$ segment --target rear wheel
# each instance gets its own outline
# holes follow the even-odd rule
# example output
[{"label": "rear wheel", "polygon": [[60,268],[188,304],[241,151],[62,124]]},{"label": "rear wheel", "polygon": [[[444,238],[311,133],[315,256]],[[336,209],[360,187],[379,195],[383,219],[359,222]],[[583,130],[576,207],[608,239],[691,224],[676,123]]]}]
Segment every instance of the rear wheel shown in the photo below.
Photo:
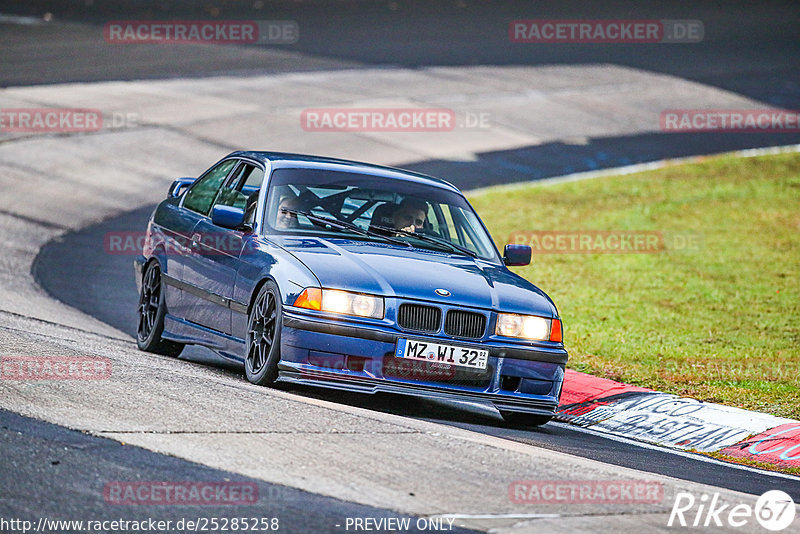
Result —
[{"label": "rear wheel", "polygon": [[545,424],[552,420],[553,416],[548,416],[525,413],[501,411],[501,414],[505,422],[514,427],[537,427]]},{"label": "rear wheel", "polygon": [[272,385],[278,377],[278,362],[280,358],[280,334],[282,326],[282,308],[280,296],[277,285],[271,281],[267,281],[260,289],[248,315],[248,327],[246,345],[245,370],[247,379],[252,383],[260,385]]},{"label": "rear wheel", "polygon": [[165,296],[161,277],[160,266],[156,261],[152,261],[147,266],[143,277],[138,308],[137,345],[141,350],[169,356],[179,356],[185,345],[168,340],[162,339],[166,309]]}]

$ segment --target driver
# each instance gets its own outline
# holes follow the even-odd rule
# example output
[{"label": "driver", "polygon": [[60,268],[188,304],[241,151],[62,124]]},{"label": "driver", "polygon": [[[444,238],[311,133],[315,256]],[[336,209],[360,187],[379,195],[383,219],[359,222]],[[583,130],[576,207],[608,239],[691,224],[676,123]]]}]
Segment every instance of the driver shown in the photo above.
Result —
[{"label": "driver", "polygon": [[416,232],[423,229],[426,220],[428,209],[427,203],[423,200],[407,197],[399,205],[393,214],[393,225],[395,229],[402,230],[408,232]]}]

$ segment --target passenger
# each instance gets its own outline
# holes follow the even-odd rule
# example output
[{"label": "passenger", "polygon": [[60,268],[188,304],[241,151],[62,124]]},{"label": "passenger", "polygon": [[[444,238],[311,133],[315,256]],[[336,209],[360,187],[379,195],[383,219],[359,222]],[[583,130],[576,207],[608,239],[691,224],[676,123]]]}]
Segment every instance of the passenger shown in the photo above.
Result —
[{"label": "passenger", "polygon": [[284,209],[298,210],[302,210],[302,204],[297,196],[292,194],[282,197],[279,203],[276,219],[275,227],[279,229],[290,229],[299,227],[299,222],[296,214],[284,211]]}]

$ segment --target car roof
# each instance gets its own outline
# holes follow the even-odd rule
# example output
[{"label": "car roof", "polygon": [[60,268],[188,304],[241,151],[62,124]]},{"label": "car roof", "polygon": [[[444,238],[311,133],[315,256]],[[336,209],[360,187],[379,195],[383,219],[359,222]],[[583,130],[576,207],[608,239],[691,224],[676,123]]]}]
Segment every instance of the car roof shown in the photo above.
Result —
[{"label": "car roof", "polygon": [[460,193],[455,186],[444,180],[408,170],[349,160],[310,155],[278,152],[260,151],[237,151],[226,157],[244,157],[270,164],[274,168],[317,168],[349,172],[355,172],[408,181],[444,188]]}]

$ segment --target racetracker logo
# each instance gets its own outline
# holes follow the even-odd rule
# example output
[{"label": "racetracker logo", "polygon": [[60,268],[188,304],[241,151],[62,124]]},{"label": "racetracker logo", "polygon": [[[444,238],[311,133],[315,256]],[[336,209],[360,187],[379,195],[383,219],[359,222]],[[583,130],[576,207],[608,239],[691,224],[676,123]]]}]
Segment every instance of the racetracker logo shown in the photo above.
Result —
[{"label": "racetracker logo", "polygon": [[216,232],[194,233],[190,236],[176,235],[167,240],[153,239],[147,232],[135,231],[107,232],[104,236],[104,250],[107,254],[116,255],[137,255],[144,254],[149,255],[157,248],[168,256],[173,255],[184,256],[189,254],[201,256],[208,256],[227,255],[238,256],[250,254],[258,250],[243,238],[243,234],[238,232]]},{"label": "racetracker logo", "polygon": [[534,19],[532,20],[514,20],[509,25],[509,38],[512,42],[521,43],[695,43],[703,41],[704,25],[700,20],[586,20],[576,19],[560,20]]},{"label": "racetracker logo", "polygon": [[660,116],[660,127],[662,131],[672,133],[709,132],[732,133],[800,133],[800,110],[777,110],[751,109],[745,110],[715,109],[675,109],[662,112]]},{"label": "racetracker logo", "polygon": [[0,359],[0,379],[5,380],[99,380],[108,379],[111,375],[111,362],[108,358],[98,357],[76,357],[64,356],[60,357],[4,356]]},{"label": "racetracker logo", "polygon": [[658,253],[670,251],[696,252],[702,246],[702,235],[695,233],[676,233],[672,232],[623,230],[613,231],[578,230],[574,231],[543,231],[511,232],[509,243],[531,246],[533,254],[631,254]]},{"label": "racetracker logo", "polygon": [[456,370],[455,366],[444,363],[410,360],[387,355],[383,359],[349,356],[345,358],[341,355],[311,351],[308,358],[309,364],[317,369],[301,369],[301,373],[313,375],[314,371],[340,371],[345,370],[356,373],[364,373],[370,376],[380,376],[400,379],[430,381],[447,381],[456,378]]},{"label": "racetracker logo", "polygon": [[686,492],[681,492],[676,495],[674,504],[668,520],[667,526],[679,525],[683,527],[699,527],[706,528],[712,526],[721,527],[725,526],[734,527],[741,527],[752,523],[754,519],[764,528],[770,531],[781,531],[790,526],[794,520],[796,512],[795,505],[791,497],[785,492],[778,490],[770,490],[760,496],[753,507],[748,504],[737,504],[733,506],[720,502],[720,494],[716,493],[712,496],[703,493],[698,499],[693,494]]},{"label": "racetracker logo", "polygon": [[15,133],[55,133],[78,132],[91,132],[100,130],[103,126],[103,120],[102,113],[96,109],[40,108],[8,108],[0,110],[0,132]]},{"label": "racetracker logo", "polygon": [[288,20],[264,21],[204,21],[110,21],[104,27],[104,37],[106,42],[112,44],[263,44],[267,45],[284,44],[295,44],[299,39],[299,27],[297,22]]},{"label": "racetracker logo", "polygon": [[104,488],[104,499],[106,503],[118,505],[249,505],[257,503],[259,498],[257,484],[250,482],[178,482],[166,481],[144,482],[131,482],[118,481],[107,483]]},{"label": "racetracker logo", "polygon": [[657,504],[663,501],[663,484],[655,481],[625,480],[586,480],[582,481],[562,480],[550,480],[548,481],[516,481],[511,483],[509,487],[509,497],[512,502],[518,504]]},{"label": "racetracker logo", "polygon": [[411,380],[434,381],[447,381],[455,379],[456,375],[456,370],[455,366],[444,363],[425,361],[416,361],[392,356],[384,358],[383,376]]},{"label": "racetracker logo", "polygon": [[393,109],[379,108],[320,108],[304,110],[301,114],[301,126],[305,131],[314,132],[446,132],[454,130],[457,126],[455,112],[449,109],[437,109],[397,108]]}]

